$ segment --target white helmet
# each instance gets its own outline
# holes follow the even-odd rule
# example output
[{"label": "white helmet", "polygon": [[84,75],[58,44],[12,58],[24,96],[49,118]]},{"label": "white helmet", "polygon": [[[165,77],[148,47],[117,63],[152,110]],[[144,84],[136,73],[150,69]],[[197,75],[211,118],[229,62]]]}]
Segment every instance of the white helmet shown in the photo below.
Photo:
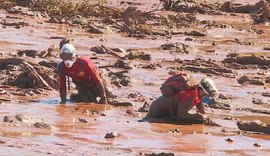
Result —
[{"label": "white helmet", "polygon": [[75,47],[71,44],[67,43],[68,44],[64,44],[61,49],[60,54],[60,58],[64,60],[68,59],[72,59],[70,58],[75,57],[76,53],[76,51]]},{"label": "white helmet", "polygon": [[200,81],[199,86],[200,87],[201,87],[206,94],[212,97],[216,95],[217,95],[218,91],[213,81],[214,80],[212,80],[209,78],[204,78]]}]

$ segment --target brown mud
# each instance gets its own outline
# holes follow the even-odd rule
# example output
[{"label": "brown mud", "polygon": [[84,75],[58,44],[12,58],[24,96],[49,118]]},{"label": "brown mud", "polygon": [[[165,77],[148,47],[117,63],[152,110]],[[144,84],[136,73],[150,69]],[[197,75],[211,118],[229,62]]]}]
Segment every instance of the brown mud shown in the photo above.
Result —
[{"label": "brown mud", "polygon": [[[44,1],[30,6],[27,1],[23,4],[18,1],[0,0],[0,47],[0,120],[0,155],[139,155],[269,155],[270,151],[269,135],[270,119],[270,38],[269,19],[270,15],[268,1],[246,1],[238,0],[233,2],[217,1],[198,2],[192,1],[185,2],[169,0],[129,1],[97,1],[100,3],[74,5],[73,11],[79,8],[81,12],[69,12],[64,5],[59,5],[57,9],[53,10],[47,5],[48,10],[39,8]],[[206,108],[207,115],[216,123],[220,125],[167,123],[163,120],[158,120],[154,123],[143,120],[152,101],[160,95],[159,87],[169,75],[181,71],[192,73],[193,78],[198,80],[205,76],[209,76],[215,81],[221,93],[215,103]],[[66,37],[71,38],[77,49],[79,55],[88,55],[100,69],[111,84],[113,93],[118,97],[109,105],[99,105],[92,103],[73,103],[61,104],[58,92],[56,66],[59,61],[59,42]],[[90,13],[85,6],[94,7]],[[75,90],[73,84],[70,93]]]}]

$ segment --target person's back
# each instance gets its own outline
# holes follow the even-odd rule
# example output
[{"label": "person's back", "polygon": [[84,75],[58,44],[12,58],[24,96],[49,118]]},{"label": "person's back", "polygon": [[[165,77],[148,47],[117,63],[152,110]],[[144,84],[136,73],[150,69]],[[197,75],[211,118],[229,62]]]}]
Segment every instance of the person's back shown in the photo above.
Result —
[{"label": "person's back", "polygon": [[187,89],[176,93],[172,96],[162,96],[153,102],[146,117],[161,118],[168,118],[178,120],[176,119],[184,118],[188,116],[190,116],[189,112],[195,105],[197,108],[199,113],[205,114],[204,106],[201,100],[202,97],[207,96],[214,96],[217,92],[217,90],[212,80],[208,78],[205,78],[200,81],[199,85],[196,86],[190,89]]}]

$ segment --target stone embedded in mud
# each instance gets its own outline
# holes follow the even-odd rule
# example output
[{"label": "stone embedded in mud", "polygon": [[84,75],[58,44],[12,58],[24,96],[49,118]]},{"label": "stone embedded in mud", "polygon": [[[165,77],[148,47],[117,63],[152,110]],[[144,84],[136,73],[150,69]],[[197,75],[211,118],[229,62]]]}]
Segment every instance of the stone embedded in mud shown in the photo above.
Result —
[{"label": "stone embedded in mud", "polygon": [[270,97],[270,93],[265,92],[267,93],[262,93],[262,96],[269,97]]},{"label": "stone embedded in mud", "polygon": [[265,85],[265,81],[264,79],[260,77],[247,75],[245,75],[241,76],[241,77],[237,79],[238,83],[243,84],[250,83],[248,84],[261,85]]},{"label": "stone embedded in mud", "polygon": [[81,118],[77,119],[80,121],[78,122],[86,123],[90,122],[89,121],[85,119]]},{"label": "stone embedded in mud", "polygon": [[3,121],[3,122],[7,122],[10,123],[14,122],[14,119],[16,118],[9,116],[4,116]]},{"label": "stone embedded in mud", "polygon": [[254,143],[254,146],[257,147],[262,147],[262,145],[257,143]]},{"label": "stone embedded in mud", "polygon": [[231,110],[231,105],[229,103],[225,103],[215,100],[215,102],[209,106],[211,107],[209,108],[222,109],[227,110]]},{"label": "stone embedded in mud", "polygon": [[20,56],[26,55],[27,56],[35,58],[38,54],[39,53],[35,50],[18,50],[17,54]]},{"label": "stone embedded in mud", "polygon": [[145,156],[172,156],[176,155],[173,153],[169,153],[163,152],[161,153],[157,153],[159,154],[153,153],[149,154],[145,154]]},{"label": "stone embedded in mud", "polygon": [[234,142],[234,139],[232,138],[226,138],[225,140],[228,142]]},{"label": "stone embedded in mud", "polygon": [[268,100],[268,102],[260,99],[257,99],[253,98],[252,102],[253,104],[262,105],[269,105],[270,104]]},{"label": "stone embedded in mud", "polygon": [[175,133],[182,134],[182,132],[178,129],[172,129],[174,130],[169,130],[168,133]]},{"label": "stone embedded in mud", "polygon": [[190,32],[186,32],[184,33],[185,35],[194,36],[204,37],[208,35],[207,34],[200,32],[196,31],[192,31]]},{"label": "stone embedded in mud", "polygon": [[44,122],[36,122],[33,126],[38,128],[42,128],[51,129],[51,125],[48,124]]},{"label": "stone embedded in mud", "polygon": [[143,53],[145,52],[133,51],[135,52],[130,52],[126,57],[129,59],[136,59],[147,60],[151,60],[151,55],[147,54]]},{"label": "stone embedded in mud", "polygon": [[103,138],[114,138],[118,136],[118,134],[113,132],[109,133],[106,133],[105,137]]}]

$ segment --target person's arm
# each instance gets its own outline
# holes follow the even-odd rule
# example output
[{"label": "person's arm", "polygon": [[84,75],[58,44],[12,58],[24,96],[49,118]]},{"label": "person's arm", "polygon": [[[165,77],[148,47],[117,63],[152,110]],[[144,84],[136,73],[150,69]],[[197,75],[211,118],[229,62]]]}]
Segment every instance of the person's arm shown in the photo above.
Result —
[{"label": "person's arm", "polygon": [[87,71],[91,77],[92,80],[94,81],[98,88],[99,94],[101,99],[100,99],[99,103],[106,104],[107,104],[107,99],[104,86],[102,80],[98,71],[93,63],[90,60],[86,62],[87,64]]},{"label": "person's arm", "polygon": [[66,103],[66,99],[67,100],[66,98],[67,94],[66,88],[67,90],[66,85],[66,76],[60,75],[59,76],[59,89],[61,101],[60,103]]},{"label": "person's arm", "polygon": [[107,98],[105,92],[104,86],[102,82],[101,82],[97,84],[98,89],[100,94],[99,94],[101,97],[100,101],[98,102],[102,104],[107,104]]},{"label": "person's arm", "polygon": [[203,103],[201,102],[197,104],[196,107],[197,108],[199,113],[205,114],[205,108]]}]

